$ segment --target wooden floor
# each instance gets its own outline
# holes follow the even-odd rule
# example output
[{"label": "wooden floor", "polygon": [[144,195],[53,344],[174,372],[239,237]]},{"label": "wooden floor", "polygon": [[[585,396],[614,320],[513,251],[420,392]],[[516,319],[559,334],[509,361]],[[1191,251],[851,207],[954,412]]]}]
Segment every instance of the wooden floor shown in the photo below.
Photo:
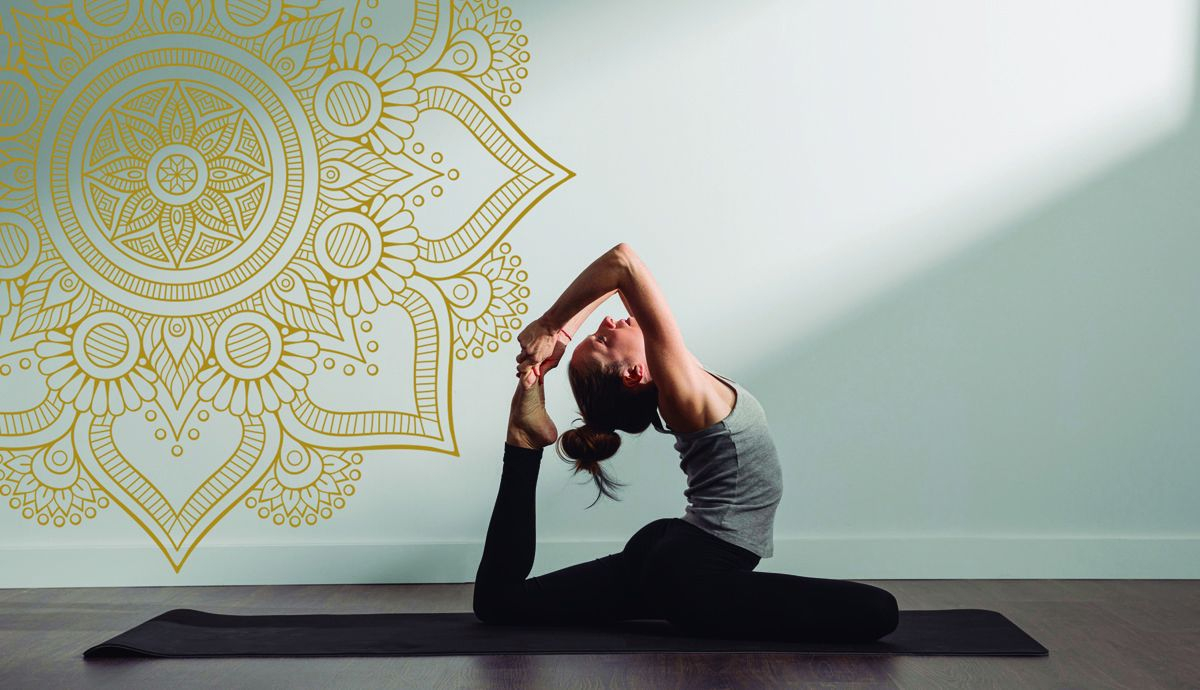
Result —
[{"label": "wooden floor", "polygon": [[122,660],[83,661],[82,650],[171,608],[186,607],[221,613],[336,613],[470,611],[472,585],[369,585],[14,589],[0,590],[0,688],[421,688],[687,688],[853,687],[866,688],[1200,688],[1200,580],[889,580],[869,582],[895,593],[902,609],[985,608],[1002,612],[1050,650],[1050,657],[1028,658],[873,656],[846,657],[781,654],[675,654],[395,657]]}]

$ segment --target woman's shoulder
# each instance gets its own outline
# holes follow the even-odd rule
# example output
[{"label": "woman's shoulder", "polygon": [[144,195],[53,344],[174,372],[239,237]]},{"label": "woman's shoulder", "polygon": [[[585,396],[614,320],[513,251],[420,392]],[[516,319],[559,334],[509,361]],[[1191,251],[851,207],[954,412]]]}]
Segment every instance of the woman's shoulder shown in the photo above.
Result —
[{"label": "woman's shoulder", "polygon": [[696,398],[701,401],[697,409],[687,412],[666,409],[660,404],[660,412],[670,431],[678,436],[697,434],[715,427],[731,419],[736,412],[741,387],[734,381],[707,369],[698,363],[706,389]]}]

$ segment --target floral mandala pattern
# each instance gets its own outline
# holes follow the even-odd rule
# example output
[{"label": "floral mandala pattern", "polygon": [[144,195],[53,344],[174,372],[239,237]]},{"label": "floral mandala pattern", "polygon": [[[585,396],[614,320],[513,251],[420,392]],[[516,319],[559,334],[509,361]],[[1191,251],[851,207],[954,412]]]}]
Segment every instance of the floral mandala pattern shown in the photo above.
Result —
[{"label": "floral mandala pattern", "polygon": [[15,513],[40,525],[81,525],[115,503],[152,538],[177,573],[207,533],[238,505],[274,525],[313,526],[346,506],[373,450],[410,448],[457,454],[450,395],[454,361],[493,353],[522,326],[528,277],[504,237],[539,200],[572,175],[532,142],[505,112],[527,76],[528,42],[511,10],[496,0],[415,0],[410,7],[383,7],[375,0],[45,0],[14,4],[0,20],[0,496]]}]

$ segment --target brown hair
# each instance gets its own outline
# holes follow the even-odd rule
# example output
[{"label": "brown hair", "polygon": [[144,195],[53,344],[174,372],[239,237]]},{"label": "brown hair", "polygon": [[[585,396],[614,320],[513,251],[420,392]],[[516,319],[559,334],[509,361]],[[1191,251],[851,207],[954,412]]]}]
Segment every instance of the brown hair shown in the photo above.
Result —
[{"label": "brown hair", "polygon": [[653,384],[639,391],[631,390],[623,384],[621,373],[629,363],[615,362],[604,365],[582,365],[568,368],[568,378],[584,422],[583,426],[569,429],[560,436],[556,448],[560,457],[566,462],[574,465],[574,475],[584,470],[590,472],[599,491],[596,501],[603,495],[618,500],[612,490],[624,484],[609,477],[600,466],[600,462],[613,456],[622,444],[616,429],[639,434],[652,424],[659,432],[668,433],[659,415],[657,387]]}]

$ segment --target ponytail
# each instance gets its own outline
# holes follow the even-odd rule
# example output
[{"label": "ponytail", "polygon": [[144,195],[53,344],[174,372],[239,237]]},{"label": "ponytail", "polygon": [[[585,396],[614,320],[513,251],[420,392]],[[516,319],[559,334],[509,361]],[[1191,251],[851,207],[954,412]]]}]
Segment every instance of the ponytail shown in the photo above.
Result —
[{"label": "ponytail", "polygon": [[570,429],[561,435],[558,441],[558,454],[566,462],[574,466],[574,473],[586,470],[591,473],[599,491],[596,501],[603,495],[618,501],[613,489],[625,485],[610,478],[600,467],[600,462],[613,456],[621,446],[621,437],[616,430],[640,434],[652,425],[661,433],[669,433],[660,418],[657,405],[658,391],[654,383],[634,392],[622,382],[621,373],[628,364],[624,362],[611,362],[604,365],[589,365],[573,366],[568,369],[568,376],[572,391],[582,415],[583,426]]},{"label": "ponytail", "polygon": [[[618,501],[613,489],[625,485],[608,476],[600,465],[602,461],[615,455],[621,444],[621,437],[615,430],[598,428],[586,423],[582,426],[570,429],[561,435],[559,441],[560,450],[559,454],[562,459],[574,466],[573,475],[585,470],[590,473],[599,491],[596,501],[603,495]],[[589,507],[595,504],[595,500]]]}]

